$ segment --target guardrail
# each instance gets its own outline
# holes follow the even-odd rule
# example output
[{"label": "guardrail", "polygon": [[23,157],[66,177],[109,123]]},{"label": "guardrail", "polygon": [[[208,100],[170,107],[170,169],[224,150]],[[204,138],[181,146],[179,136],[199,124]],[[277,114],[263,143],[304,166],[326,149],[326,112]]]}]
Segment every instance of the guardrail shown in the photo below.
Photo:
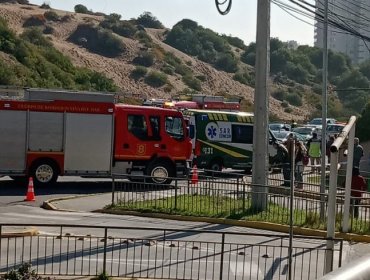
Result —
[{"label": "guardrail", "polygon": [[[60,225],[40,224],[0,224],[0,273],[5,273],[25,263],[30,263],[38,275],[95,276],[104,272],[108,275],[119,277],[162,279],[275,279],[286,278],[288,259],[288,235],[263,234],[239,232],[167,229],[150,228]],[[296,236],[293,251],[292,269],[293,279],[316,279],[322,276],[325,270],[324,259],[326,252],[324,238]],[[16,226],[22,228],[26,226],[38,227],[40,233],[36,236],[2,237],[9,227],[13,230]],[[335,268],[340,267],[342,260],[343,240],[335,239],[335,246],[333,250],[335,257]]]}]

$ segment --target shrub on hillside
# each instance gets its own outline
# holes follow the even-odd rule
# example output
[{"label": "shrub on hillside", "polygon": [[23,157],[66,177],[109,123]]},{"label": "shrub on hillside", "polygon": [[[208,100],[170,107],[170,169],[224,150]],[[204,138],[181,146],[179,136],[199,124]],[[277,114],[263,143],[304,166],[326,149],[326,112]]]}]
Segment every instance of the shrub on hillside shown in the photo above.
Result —
[{"label": "shrub on hillside", "polygon": [[245,72],[239,72],[235,74],[234,73],[233,79],[243,84],[248,85],[252,85],[252,78],[248,72],[244,71]]},{"label": "shrub on hillside", "polygon": [[166,52],[164,57],[164,61],[173,66],[175,66],[182,63],[182,61],[172,53],[170,52]]},{"label": "shrub on hillside", "polygon": [[293,109],[289,107],[286,107],[284,110],[284,112],[288,113],[292,113],[293,111]]},{"label": "shrub on hillside", "polygon": [[63,22],[70,22],[73,17],[73,15],[67,15],[69,14],[65,15],[62,17],[61,17],[60,21]]},{"label": "shrub on hillside", "polygon": [[169,75],[174,75],[175,71],[175,68],[172,66],[167,64],[161,67],[161,71]]},{"label": "shrub on hillside", "polygon": [[142,31],[136,32],[134,37],[141,43],[145,46],[149,48],[153,45],[151,37],[147,34],[145,30],[140,30]]},{"label": "shrub on hillside", "polygon": [[143,66],[136,66],[136,68],[131,72],[130,77],[134,79],[135,80],[139,80],[141,78],[145,77],[145,76],[147,73],[147,68]]},{"label": "shrub on hillside", "polygon": [[166,84],[167,82],[167,76],[163,73],[155,71],[151,71],[145,78],[144,82],[153,87],[160,87]]},{"label": "shrub on hillside", "polygon": [[147,52],[143,52],[133,59],[133,62],[134,64],[143,66],[148,67],[152,66],[154,63],[154,55],[151,53]]},{"label": "shrub on hillside", "polygon": [[50,9],[51,8],[50,5],[44,2],[44,3],[40,5],[40,8],[43,9]]},{"label": "shrub on hillside", "polygon": [[281,104],[282,107],[285,108],[289,107],[289,104],[285,101],[284,100]]},{"label": "shrub on hillside", "polygon": [[105,21],[112,23],[116,23],[120,21],[121,19],[121,15],[120,15],[116,13],[112,13],[108,15],[107,15],[103,18],[105,18]]},{"label": "shrub on hillside", "polygon": [[104,56],[111,57],[116,57],[122,54],[126,50],[125,46],[121,40],[114,35],[111,31],[100,28],[87,24],[82,24],[77,27],[74,33],[71,34],[68,40],[74,43],[82,46],[93,52],[97,53]]},{"label": "shrub on hillside", "polygon": [[286,96],[286,100],[292,105],[297,106],[302,106],[303,102],[302,104],[302,99],[298,94],[294,93],[291,93]]},{"label": "shrub on hillside", "polygon": [[243,62],[249,65],[254,66],[255,64],[256,55],[255,52],[249,52],[245,51],[241,56],[240,58],[242,62]]},{"label": "shrub on hillside", "polygon": [[283,101],[286,99],[287,93],[286,91],[282,89],[277,89],[279,90],[274,91],[272,94],[273,97],[278,100]]},{"label": "shrub on hillside", "polygon": [[223,35],[222,36],[223,38],[227,40],[229,44],[236,47],[241,49],[245,49],[246,47],[244,43],[240,38],[231,36]]},{"label": "shrub on hillside", "polygon": [[129,38],[133,38],[135,34],[138,30],[135,25],[127,21],[122,21],[118,23],[118,24],[114,26],[112,30],[119,35]]},{"label": "shrub on hillside", "polygon": [[53,45],[52,44],[49,39],[46,38],[43,34],[40,28],[37,28],[33,27],[35,28],[30,28],[25,30],[21,35],[21,38],[28,41],[33,44],[36,45],[46,47],[50,47]]},{"label": "shrub on hillside", "polygon": [[23,27],[41,26],[42,26],[46,23],[46,19],[44,15],[34,15],[25,20]]},{"label": "shrub on hillside", "polygon": [[227,53],[228,54],[222,54],[216,61],[215,66],[219,69],[229,73],[234,73],[238,70],[237,63],[236,59],[231,54]]},{"label": "shrub on hillside", "polygon": [[59,21],[60,19],[59,15],[56,12],[52,11],[46,11],[44,14],[44,16],[47,20],[52,21]]},{"label": "shrub on hillside", "polygon": [[197,75],[196,78],[201,81],[203,82],[207,80],[205,79],[208,78],[204,75]]},{"label": "shrub on hillside", "polygon": [[192,70],[190,68],[183,64],[177,64],[175,67],[175,72],[182,76],[188,75],[192,75]]},{"label": "shrub on hillside", "polygon": [[74,9],[74,10],[76,13],[89,14],[90,12],[87,8],[87,7],[81,4],[79,4],[75,6]]},{"label": "shrub on hillside", "polygon": [[43,31],[44,34],[53,34],[55,30],[52,26],[45,26],[44,30]]},{"label": "shrub on hillside", "polygon": [[186,75],[182,77],[183,82],[188,86],[193,89],[197,91],[201,91],[202,87],[201,86],[201,82],[197,79],[195,78],[191,75]]},{"label": "shrub on hillside", "polygon": [[0,61],[0,85],[17,85],[17,77],[13,69],[10,68],[6,63],[1,60]]},{"label": "shrub on hillside", "polygon": [[145,12],[139,16],[136,21],[137,23],[138,24],[143,26],[147,28],[153,28],[160,29],[164,28],[163,24],[155,17],[149,12]]}]

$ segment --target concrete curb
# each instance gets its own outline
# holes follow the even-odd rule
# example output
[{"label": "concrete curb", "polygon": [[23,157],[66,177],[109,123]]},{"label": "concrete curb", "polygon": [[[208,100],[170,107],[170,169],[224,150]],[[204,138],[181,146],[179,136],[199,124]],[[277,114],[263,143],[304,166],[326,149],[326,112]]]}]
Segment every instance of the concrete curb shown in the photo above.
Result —
[{"label": "concrete curb", "polygon": [[[200,217],[186,216],[174,215],[158,213],[143,213],[135,211],[125,211],[115,210],[102,209],[100,210],[92,211],[101,213],[121,215],[128,215],[146,217],[175,220],[195,222],[203,222],[215,224],[222,224],[235,226],[248,227],[252,228],[285,233],[289,233],[289,226],[285,225],[278,224],[266,222],[252,221],[247,221],[227,219],[217,218]],[[348,233],[344,233],[336,232],[336,238],[341,238],[347,241],[355,242],[359,242],[370,243],[370,235],[363,235]],[[318,230],[294,226],[293,229],[294,234],[298,235],[302,235],[322,237],[326,237],[327,232],[323,230]]]},{"label": "concrete curb", "polygon": [[79,195],[64,197],[56,198],[44,201],[41,207],[42,208],[48,210],[56,211],[71,212],[79,212],[81,211],[67,209],[59,208],[54,205],[53,202],[65,200],[72,200],[72,199],[88,197],[93,196],[100,195],[100,192],[99,194],[95,194]]}]

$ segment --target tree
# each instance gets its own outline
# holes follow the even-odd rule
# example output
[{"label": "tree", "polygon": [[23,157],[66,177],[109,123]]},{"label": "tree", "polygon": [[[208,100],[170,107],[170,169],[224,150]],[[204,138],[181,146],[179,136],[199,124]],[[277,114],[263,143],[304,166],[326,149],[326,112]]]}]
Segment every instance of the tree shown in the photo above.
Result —
[{"label": "tree", "polygon": [[289,50],[285,48],[281,48],[272,52],[270,58],[270,69],[272,73],[285,72],[285,69],[287,62],[292,60],[292,58],[291,54]]},{"label": "tree", "polygon": [[83,4],[79,4],[75,6],[74,9],[74,10],[76,13],[89,14],[89,11],[86,6],[82,5]]},{"label": "tree", "polygon": [[369,127],[370,119],[370,102],[368,103],[367,103],[361,114],[361,115],[357,122],[356,127],[356,134],[360,139],[361,141],[365,141],[370,140],[370,125]]},{"label": "tree", "polygon": [[328,73],[330,78],[336,77],[341,75],[349,70],[349,68],[347,64],[347,61],[344,54],[340,53],[335,53],[331,51],[329,51],[328,62]]},{"label": "tree", "polygon": [[234,73],[238,70],[237,63],[237,62],[234,56],[228,53],[227,54],[223,54],[217,59],[215,64],[218,69],[223,70],[230,73]]},{"label": "tree", "polygon": [[270,52],[274,52],[275,51],[286,47],[286,43],[284,43],[277,38],[271,38],[270,41]]},{"label": "tree", "polygon": [[139,24],[147,28],[153,28],[160,29],[164,28],[163,24],[155,17],[149,12],[145,12],[139,16],[136,21],[137,21],[137,24]]},{"label": "tree", "polygon": [[366,61],[359,65],[359,71],[370,80],[370,60],[366,60]]},{"label": "tree", "polygon": [[184,19],[182,20],[175,25],[176,26],[180,26],[184,29],[190,29],[194,30],[198,28],[198,23],[192,20],[188,19]]}]

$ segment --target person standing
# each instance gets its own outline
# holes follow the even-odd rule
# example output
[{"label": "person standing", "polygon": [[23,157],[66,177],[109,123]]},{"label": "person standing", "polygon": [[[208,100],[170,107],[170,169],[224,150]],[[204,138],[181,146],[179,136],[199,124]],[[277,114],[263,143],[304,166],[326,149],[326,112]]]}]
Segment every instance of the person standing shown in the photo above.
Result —
[{"label": "person standing", "polygon": [[287,148],[284,144],[275,142],[274,141],[273,146],[277,151],[272,163],[277,164],[281,164],[282,166],[284,183],[281,185],[285,186],[289,186],[290,184],[290,168],[289,157]]},{"label": "person standing", "polygon": [[364,155],[363,147],[359,144],[359,138],[355,137],[357,138],[354,138],[354,144],[353,161],[353,165],[354,169],[355,167],[360,168],[360,163],[361,159]]},{"label": "person standing", "polygon": [[304,166],[303,159],[307,152],[306,148],[302,142],[301,141],[297,141],[296,143],[295,154],[295,177],[297,189],[303,189],[303,176]]},{"label": "person standing", "polygon": [[[315,171],[315,167],[316,165],[320,165],[321,163],[321,142],[319,138],[318,140],[317,133],[315,132],[313,132],[312,137],[307,143],[308,149],[308,154],[310,158],[311,167],[311,171],[313,172]],[[320,171],[320,166],[318,166],[316,170]]]},{"label": "person standing", "polygon": [[330,136],[329,140],[326,144],[326,155],[328,158],[328,163],[330,163],[330,148],[333,143],[334,143],[335,139],[336,138],[332,135],[333,136]]},{"label": "person standing", "polygon": [[354,218],[358,218],[359,214],[359,206],[361,202],[362,194],[366,189],[367,185],[365,180],[364,177],[360,176],[359,168],[355,167],[352,172],[351,193],[351,213],[353,213]]}]

